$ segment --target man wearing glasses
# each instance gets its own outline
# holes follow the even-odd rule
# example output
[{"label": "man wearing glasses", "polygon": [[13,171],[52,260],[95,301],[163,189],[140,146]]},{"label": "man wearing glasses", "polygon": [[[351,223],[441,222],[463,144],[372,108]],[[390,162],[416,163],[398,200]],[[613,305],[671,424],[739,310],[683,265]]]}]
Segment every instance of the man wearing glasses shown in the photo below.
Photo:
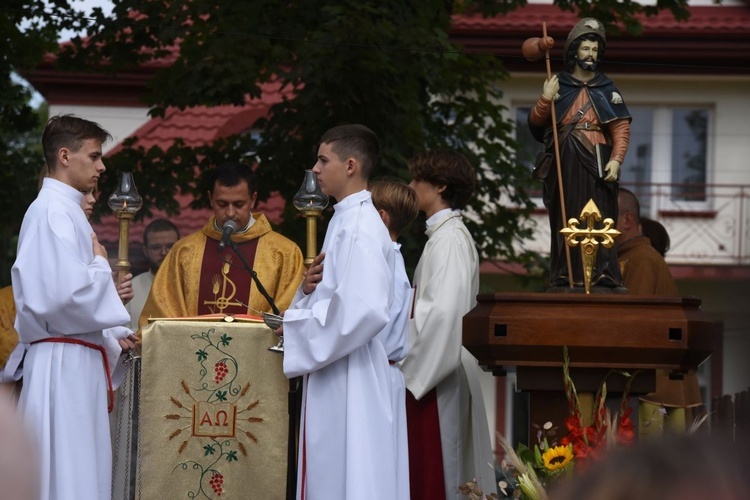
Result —
[{"label": "man wearing glasses", "polygon": [[171,248],[180,239],[178,228],[168,220],[160,218],[152,220],[145,229],[143,235],[143,251],[148,263],[149,270],[139,275],[132,280],[132,285],[135,296],[126,306],[131,318],[131,329],[137,332],[139,318],[143,309],[156,273]]}]

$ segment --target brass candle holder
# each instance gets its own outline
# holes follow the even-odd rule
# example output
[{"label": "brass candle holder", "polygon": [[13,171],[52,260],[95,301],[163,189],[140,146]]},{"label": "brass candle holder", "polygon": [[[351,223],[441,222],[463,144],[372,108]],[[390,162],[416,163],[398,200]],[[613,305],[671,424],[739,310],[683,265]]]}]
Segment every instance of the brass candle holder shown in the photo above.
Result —
[{"label": "brass candle holder", "polygon": [[133,178],[132,172],[121,172],[118,187],[114,193],[108,198],[108,205],[119,221],[119,236],[118,259],[114,267],[118,274],[117,284],[121,282],[123,276],[127,274],[131,266],[129,259],[129,226],[130,222],[143,205],[143,201],[136,188]]},{"label": "brass candle holder", "polygon": [[318,252],[317,247],[317,220],[328,204],[328,196],[321,192],[316,175],[310,170],[306,170],[304,180],[299,190],[293,198],[294,205],[306,220],[306,248],[304,264],[307,268],[311,265]]},{"label": "brass candle holder", "polygon": [[[328,196],[321,191],[315,174],[310,170],[306,170],[302,185],[293,198],[293,204],[301,213],[306,220],[306,248],[304,265],[309,268],[317,254],[317,219],[328,204]],[[263,314],[264,321],[272,330],[282,325],[282,318],[274,315]],[[274,352],[283,353],[283,336],[280,336],[278,343],[267,350]]]}]

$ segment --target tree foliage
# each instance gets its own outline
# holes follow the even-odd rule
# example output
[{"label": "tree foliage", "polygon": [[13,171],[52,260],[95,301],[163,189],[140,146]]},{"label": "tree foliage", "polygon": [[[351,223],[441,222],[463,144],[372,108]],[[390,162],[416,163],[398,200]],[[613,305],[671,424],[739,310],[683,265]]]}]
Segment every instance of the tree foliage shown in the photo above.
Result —
[{"label": "tree foliage", "polygon": [[10,268],[15,258],[17,237],[25,210],[37,194],[37,177],[43,162],[39,140],[41,132],[40,124],[46,119],[46,108],[36,109],[32,104],[32,90],[17,74],[35,67],[43,60],[44,54],[58,52],[58,33],[64,29],[81,30],[89,22],[81,15],[70,12],[67,2],[46,2],[42,0],[4,0],[0,9],[0,160],[2,164],[0,171],[0,211],[3,215],[0,224],[0,286],[10,285]]},{"label": "tree foliage", "polygon": [[[465,153],[477,168],[477,193],[471,203],[471,229],[485,257],[519,259],[513,242],[529,234],[524,219],[532,205],[524,190],[529,172],[513,161],[512,123],[505,118],[500,88],[506,75],[501,62],[491,55],[466,55],[448,39],[452,14],[459,13],[501,14],[525,4],[525,0],[424,0],[417,2],[384,2],[377,0],[335,0],[319,2],[235,1],[198,0],[172,2],[161,0],[115,0],[111,17],[95,10],[86,39],[79,38],[59,55],[60,69],[107,71],[114,74],[154,62],[169,60],[171,64],[158,64],[145,99],[155,117],[164,114],[171,107],[242,105],[261,96],[263,85],[277,84],[285,98],[249,131],[196,149],[178,142],[166,151],[157,149],[125,148],[109,160],[110,174],[139,164],[138,183],[147,204],[176,214],[175,191],[194,193],[198,205],[206,203],[202,186],[194,180],[208,167],[230,157],[256,162],[262,200],[275,190],[289,200],[299,187],[304,169],[313,166],[317,141],[326,129],[344,123],[365,123],[378,134],[383,148],[378,176],[408,178],[407,159],[420,152],[437,148],[453,148]],[[629,30],[637,30],[633,15],[646,9],[633,1],[555,1],[562,9],[579,9],[582,15],[593,15],[610,24],[620,21]],[[281,230],[302,240],[302,224],[296,221],[290,203]],[[423,227],[416,223],[404,249],[413,265]],[[682,16],[686,1],[660,0],[656,8],[670,8]]]}]

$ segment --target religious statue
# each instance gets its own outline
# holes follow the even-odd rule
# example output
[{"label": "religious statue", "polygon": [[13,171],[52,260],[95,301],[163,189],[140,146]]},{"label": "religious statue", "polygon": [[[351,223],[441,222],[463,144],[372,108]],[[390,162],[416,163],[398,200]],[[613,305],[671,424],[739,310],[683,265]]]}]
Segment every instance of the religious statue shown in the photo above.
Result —
[{"label": "religious statue", "polygon": [[[583,286],[583,270],[580,253],[567,250],[560,230],[567,225],[562,216],[577,218],[590,199],[594,200],[603,217],[617,220],[618,174],[628,147],[631,118],[619,91],[607,76],[596,70],[606,50],[606,37],[603,25],[594,18],[584,18],[578,22],[570,32],[564,46],[565,71],[556,76],[549,76],[543,86],[543,93],[528,117],[529,128],[536,140],[544,143],[550,159],[559,158],[559,168],[537,169],[537,175],[544,183],[544,204],[548,210],[551,230],[551,250],[550,283],[552,287]],[[590,282],[593,287],[620,288],[622,283],[615,247],[610,249],[599,248]],[[558,184],[558,180],[562,181],[563,191]],[[554,145],[556,135],[558,146]]]}]

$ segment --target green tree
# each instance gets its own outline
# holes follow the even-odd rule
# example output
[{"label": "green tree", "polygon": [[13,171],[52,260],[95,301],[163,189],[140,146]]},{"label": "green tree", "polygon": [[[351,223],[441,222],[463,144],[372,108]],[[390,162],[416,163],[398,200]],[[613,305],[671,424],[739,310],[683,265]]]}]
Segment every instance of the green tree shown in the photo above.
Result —
[{"label": "green tree", "polygon": [[39,146],[40,126],[46,119],[46,109],[37,109],[32,105],[33,90],[17,75],[40,64],[45,54],[58,52],[58,33],[63,29],[79,30],[84,28],[89,20],[71,10],[67,1],[48,2],[41,0],[4,0],[0,9],[0,157],[2,164],[0,171],[0,211],[3,215],[0,224],[0,286],[10,285],[10,268],[15,258],[17,237],[25,211],[37,193],[37,177],[44,160]]},{"label": "green tree", "polygon": [[36,126],[26,131],[14,131],[0,125],[0,143],[2,147],[2,163],[3,167],[0,171],[0,189],[6,193],[0,197],[0,211],[3,215],[3,221],[0,225],[0,286],[10,285],[10,270],[15,259],[18,234],[23,217],[28,206],[35,199],[38,189],[38,175],[43,162],[43,156],[39,139],[42,132],[41,122],[45,120],[47,111],[45,105],[39,110],[34,110],[30,116],[43,118],[37,121]]},{"label": "green tree", "polygon": [[[452,14],[476,9],[487,15],[501,14],[526,2],[522,0],[383,2],[379,0],[343,0],[320,2],[233,1],[195,0],[188,2],[167,2],[152,0],[116,0],[112,17],[96,14],[87,40],[77,39],[58,61],[69,69],[91,68],[90,60],[103,62],[96,69],[117,72],[169,57],[175,60],[155,71],[145,98],[154,116],[163,115],[169,107],[231,104],[243,106],[248,98],[259,98],[263,85],[278,85],[286,98],[253,125],[261,139],[256,143],[250,133],[228,138],[202,148],[189,148],[178,142],[167,151],[127,149],[110,159],[110,172],[139,165],[139,186],[148,204],[172,211],[178,210],[172,199],[176,188],[194,194],[198,205],[205,203],[203,187],[195,179],[202,171],[226,158],[244,157],[257,163],[262,199],[275,189],[289,200],[299,187],[303,168],[312,167],[316,142],[325,130],[340,123],[365,123],[377,133],[383,146],[379,175],[407,178],[406,159],[424,150],[450,147],[465,153],[477,168],[477,193],[471,203],[470,227],[484,256],[518,259],[513,242],[530,234],[523,222],[532,205],[524,189],[529,176],[525,168],[513,161],[514,142],[511,122],[504,118],[500,86],[506,75],[500,61],[489,55],[465,54],[448,39]],[[609,23],[620,20],[633,29],[633,14],[645,8],[631,2],[574,0],[556,3],[565,9],[579,8],[582,15],[595,15]],[[416,224],[406,246],[407,260],[413,264],[422,225]],[[294,209],[288,203],[283,232],[301,234],[302,225],[294,220]],[[667,0],[658,3],[679,10],[686,2]]]}]

